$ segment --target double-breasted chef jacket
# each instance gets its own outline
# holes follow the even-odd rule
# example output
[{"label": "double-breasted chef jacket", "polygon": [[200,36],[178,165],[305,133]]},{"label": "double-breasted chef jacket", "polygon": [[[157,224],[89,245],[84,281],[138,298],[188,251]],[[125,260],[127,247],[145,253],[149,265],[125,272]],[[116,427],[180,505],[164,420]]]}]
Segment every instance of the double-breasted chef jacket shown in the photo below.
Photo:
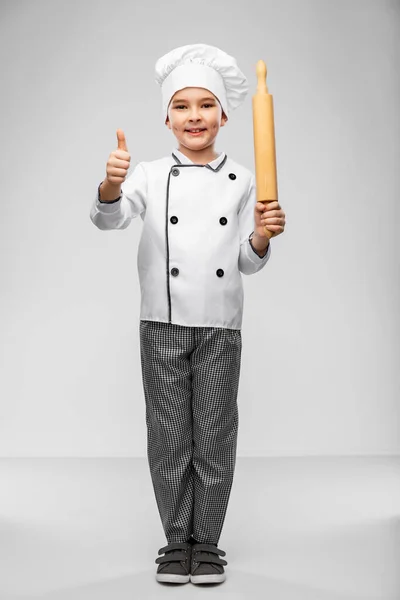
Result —
[{"label": "double-breasted chef jacket", "polygon": [[111,202],[101,202],[98,191],[90,212],[91,221],[101,230],[125,229],[132,219],[140,215],[144,223],[137,256],[137,265],[141,290],[140,319],[165,322],[192,327],[216,327],[241,329],[243,312],[244,296],[241,274],[249,275],[260,271],[268,261],[271,253],[271,242],[265,255],[261,258],[251,244],[249,239],[254,230],[254,209],[256,202],[255,178],[250,170],[234,161],[223,152],[216,159],[205,165],[195,164],[176,148],[170,155],[150,162],[139,162],[122,185],[120,198]]}]

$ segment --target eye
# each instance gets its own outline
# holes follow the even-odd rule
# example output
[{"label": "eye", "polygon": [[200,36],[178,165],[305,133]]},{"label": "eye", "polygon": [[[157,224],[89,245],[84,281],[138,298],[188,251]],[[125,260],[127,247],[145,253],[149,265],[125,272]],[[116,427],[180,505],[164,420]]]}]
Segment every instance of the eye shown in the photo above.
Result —
[{"label": "eye", "polygon": [[[182,109],[187,107],[184,105],[177,105],[176,104],[175,109]],[[208,107],[212,107],[215,105],[213,104],[206,103],[201,106]]]}]

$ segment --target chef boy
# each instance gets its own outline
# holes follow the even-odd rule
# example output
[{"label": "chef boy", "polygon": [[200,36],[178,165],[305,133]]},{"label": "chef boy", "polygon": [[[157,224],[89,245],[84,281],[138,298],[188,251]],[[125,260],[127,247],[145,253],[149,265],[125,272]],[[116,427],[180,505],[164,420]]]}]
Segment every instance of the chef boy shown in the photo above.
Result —
[{"label": "chef boy", "polygon": [[126,180],[130,157],[123,132],[117,130],[118,150],[112,152],[107,163],[107,177],[99,186],[90,214],[91,221],[101,230],[125,229],[132,219],[140,215],[143,225],[138,251],[137,264],[141,291],[140,338],[142,377],[146,406],[147,454],[154,491],[167,545],[159,549],[157,581],[205,583],[225,581],[225,553],[218,545],[226,513],[235,469],[238,426],[237,397],[242,346],[241,335],[243,304],[242,274],[251,275],[263,269],[270,258],[271,246],[265,227],[275,236],[284,231],[285,215],[278,202],[256,203],[253,173],[214,147],[219,128],[226,125],[230,112],[242,103],[248,91],[248,84],[235,59],[218,48],[204,44],[194,44],[173,49],[158,60],[155,67],[156,81],[161,86],[163,118],[178,142],[170,155],[147,162],[139,162]]}]

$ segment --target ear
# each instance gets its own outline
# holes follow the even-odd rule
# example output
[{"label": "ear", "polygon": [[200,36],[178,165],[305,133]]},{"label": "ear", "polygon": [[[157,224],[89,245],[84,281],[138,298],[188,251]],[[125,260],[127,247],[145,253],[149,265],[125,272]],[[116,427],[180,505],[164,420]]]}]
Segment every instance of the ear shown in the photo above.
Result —
[{"label": "ear", "polygon": [[226,116],[224,112],[222,112],[220,127],[223,127],[226,123],[228,121],[228,117]]},{"label": "ear", "polygon": [[168,116],[167,117],[165,123],[170,130],[171,128],[171,126]]}]

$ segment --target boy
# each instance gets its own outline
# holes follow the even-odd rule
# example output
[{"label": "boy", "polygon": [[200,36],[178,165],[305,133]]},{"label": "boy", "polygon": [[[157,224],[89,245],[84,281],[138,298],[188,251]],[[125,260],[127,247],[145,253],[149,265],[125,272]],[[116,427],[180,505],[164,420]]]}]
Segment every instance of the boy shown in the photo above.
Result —
[{"label": "boy", "polygon": [[218,546],[234,475],[238,426],[237,395],[240,371],[243,294],[241,273],[249,275],[260,271],[270,258],[271,248],[265,227],[269,229],[271,237],[284,231],[285,214],[277,202],[262,204],[255,201],[255,180],[251,172],[214,148],[219,128],[226,125],[230,111],[241,104],[248,91],[247,83],[234,58],[217,48],[203,44],[195,44],[174,49],[156,62],[156,80],[161,87],[165,123],[178,140],[178,146],[171,155],[151,162],[140,162],[125,182],[130,159],[123,131],[117,130],[118,150],[111,153],[107,165],[107,178],[100,185],[89,217],[99,229],[124,229],[139,214],[144,222],[138,253],[138,268],[141,292],[140,335],[142,378],[146,404],[147,452],[156,501],[168,544],[158,551],[156,580],[164,582],[214,583],[226,580],[224,553]]}]

